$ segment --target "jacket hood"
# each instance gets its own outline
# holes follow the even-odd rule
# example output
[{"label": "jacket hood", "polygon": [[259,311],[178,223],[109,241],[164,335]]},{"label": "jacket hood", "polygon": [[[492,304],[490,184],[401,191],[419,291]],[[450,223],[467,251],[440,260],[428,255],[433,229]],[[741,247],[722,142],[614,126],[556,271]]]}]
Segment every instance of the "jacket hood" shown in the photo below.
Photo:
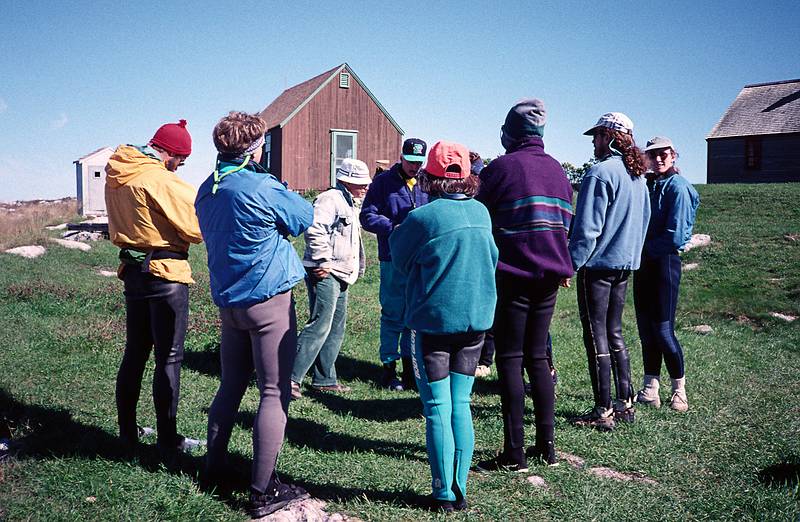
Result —
[{"label": "jacket hood", "polygon": [[159,167],[165,169],[163,162],[146,154],[136,147],[131,145],[120,145],[110,158],[106,167],[106,184],[113,188],[126,184],[154,167]]}]

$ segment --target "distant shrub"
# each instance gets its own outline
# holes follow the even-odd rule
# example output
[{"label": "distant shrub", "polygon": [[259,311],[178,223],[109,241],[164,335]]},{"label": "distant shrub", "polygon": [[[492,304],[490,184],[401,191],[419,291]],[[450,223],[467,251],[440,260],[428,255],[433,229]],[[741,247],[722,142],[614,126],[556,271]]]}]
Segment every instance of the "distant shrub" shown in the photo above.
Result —
[{"label": "distant shrub", "polygon": [[47,236],[44,226],[57,224],[77,218],[77,202],[75,198],[64,198],[60,200],[41,200],[18,202],[0,205],[0,248],[5,249],[28,244],[42,244]]}]

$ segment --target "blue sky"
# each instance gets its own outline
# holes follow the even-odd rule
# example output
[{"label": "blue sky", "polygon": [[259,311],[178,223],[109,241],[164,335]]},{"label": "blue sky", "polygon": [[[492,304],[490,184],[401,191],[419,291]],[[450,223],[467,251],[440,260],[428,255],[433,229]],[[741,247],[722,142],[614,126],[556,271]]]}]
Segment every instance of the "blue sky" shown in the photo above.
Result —
[{"label": "blue sky", "polygon": [[744,84],[800,78],[797,25],[800,20],[800,2],[511,2],[234,2],[6,2],[0,10],[0,201],[76,195],[73,160],[101,146],[147,142],[160,124],[186,118],[194,140],[194,153],[178,174],[197,186],[212,170],[215,154],[210,136],[215,122],[230,110],[260,111],[285,89],[346,61],[407,133],[433,142],[441,138],[461,142],[489,158],[501,153],[499,128],[509,107],[521,97],[543,98],[547,107],[546,150],[557,159],[580,165],[592,155],[590,139],[581,135],[603,112],[622,111],[633,119],[639,145],[655,134],[670,136],[679,150],[681,171],[693,182],[705,181],[705,137]]}]

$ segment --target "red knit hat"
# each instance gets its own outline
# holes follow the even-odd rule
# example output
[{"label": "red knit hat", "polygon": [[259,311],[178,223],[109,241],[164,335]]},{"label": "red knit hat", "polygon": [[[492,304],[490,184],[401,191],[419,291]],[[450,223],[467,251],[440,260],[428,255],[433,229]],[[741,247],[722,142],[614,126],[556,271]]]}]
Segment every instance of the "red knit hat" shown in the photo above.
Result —
[{"label": "red knit hat", "polygon": [[162,125],[157,131],[151,140],[151,144],[159,146],[171,154],[183,156],[189,156],[191,153],[191,146],[192,142],[191,137],[186,128],[187,121],[182,119],[177,123],[170,123]]}]

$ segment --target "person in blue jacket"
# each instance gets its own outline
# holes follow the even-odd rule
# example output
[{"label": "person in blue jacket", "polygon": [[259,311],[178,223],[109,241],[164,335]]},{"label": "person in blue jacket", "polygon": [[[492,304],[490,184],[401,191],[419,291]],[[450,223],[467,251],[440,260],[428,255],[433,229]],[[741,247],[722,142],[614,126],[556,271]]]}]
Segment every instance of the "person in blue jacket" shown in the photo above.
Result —
[{"label": "person in blue jacket", "polygon": [[[401,160],[389,169],[375,176],[364,200],[360,214],[360,220],[363,229],[376,234],[378,242],[378,253],[380,264],[380,277],[379,298],[381,306],[379,355],[382,364],[381,387],[396,391],[415,387],[412,369],[409,330],[403,325],[404,309],[404,293],[405,281],[402,275],[393,268],[389,238],[395,228],[402,223],[410,211],[427,203],[428,197],[417,184],[417,174],[425,159],[427,145],[422,139],[410,138],[403,142]],[[402,357],[402,382],[396,378],[396,361]]]},{"label": "person in blue jacket", "polygon": [[653,173],[648,182],[652,212],[643,249],[641,266],[634,276],[634,300],[638,329],[641,340],[644,371],[643,387],[636,395],[635,402],[660,408],[659,383],[662,359],[671,379],[672,389],[670,408],[683,413],[689,409],[685,388],[684,354],[675,333],[675,319],[681,276],[681,263],[679,255],[691,237],[700,198],[693,186],[679,173],[675,163],[678,155],[670,139],[665,137],[654,137],[647,143],[645,151]]},{"label": "person in blue jacket", "polygon": [[290,379],[296,352],[296,314],[291,289],[305,277],[305,271],[288,237],[303,233],[312,223],[313,207],[299,195],[291,191],[259,165],[267,124],[258,116],[240,112],[232,112],[217,123],[212,134],[219,154],[215,171],[199,188],[195,206],[203,238],[207,247],[210,284],[213,301],[219,307],[222,326],[220,352],[222,379],[209,411],[206,475],[211,483],[223,482],[227,448],[239,404],[255,370],[260,400],[253,427],[253,461],[248,512],[254,518],[260,518],[308,495],[302,488],[281,483],[274,470],[283,440],[291,388]]},{"label": "person in blue jacket", "polygon": [[412,330],[413,367],[426,421],[426,443],[431,470],[433,508],[445,511],[466,509],[466,484],[474,447],[474,435],[470,406],[470,397],[485,331],[491,327],[496,299],[494,274],[498,258],[498,251],[492,236],[491,220],[487,208],[473,198],[479,187],[479,178],[470,174],[469,152],[463,145],[439,141],[431,148],[426,166],[420,176],[420,186],[432,198],[429,204],[411,211],[405,220],[389,237],[394,268],[407,278],[405,293],[405,324]]},{"label": "person in blue jacket", "polygon": [[[612,112],[603,115],[585,134],[593,137],[594,154],[598,161],[585,175],[578,195],[569,243],[569,251],[577,277],[577,297],[594,399],[594,407],[585,414],[573,419],[574,424],[605,430],[614,430],[616,421],[634,422],[634,414],[629,355],[622,334],[622,315],[630,272],[639,269],[642,248],[650,215],[650,205],[644,173],[645,169],[643,157],[633,138],[633,123],[624,113]],[[616,386],[616,400],[612,407],[610,382],[612,370]]]}]

